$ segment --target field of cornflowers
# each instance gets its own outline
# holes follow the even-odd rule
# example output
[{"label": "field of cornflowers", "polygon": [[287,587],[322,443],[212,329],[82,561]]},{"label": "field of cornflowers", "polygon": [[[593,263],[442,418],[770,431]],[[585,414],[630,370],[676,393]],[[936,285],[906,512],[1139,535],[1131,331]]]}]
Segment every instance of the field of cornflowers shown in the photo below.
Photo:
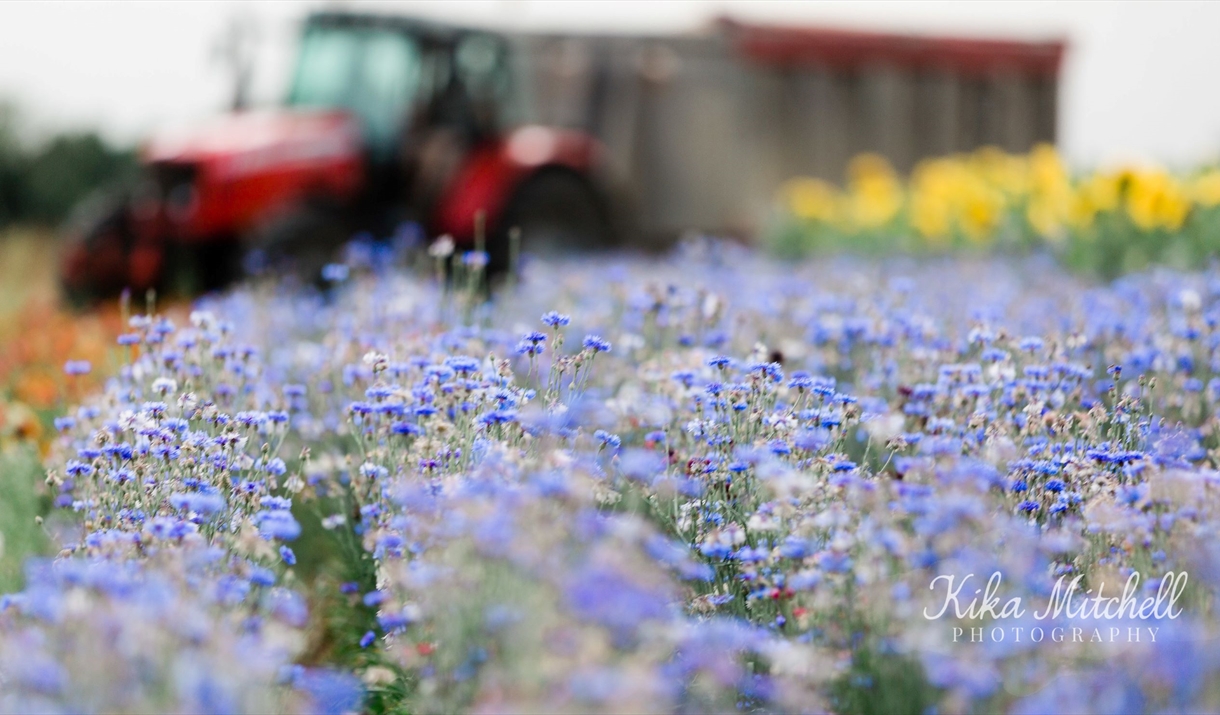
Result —
[{"label": "field of cornflowers", "polygon": [[105,385],[56,417],[44,486],[54,509],[43,525],[58,554],[27,563],[23,589],[0,599],[0,711],[9,712],[1014,712],[1205,712],[1220,709],[1220,625],[1212,601],[1220,576],[1216,409],[1220,385],[1220,273],[1142,272],[1101,287],[1039,258],[838,259],[791,264],[711,241],[690,243],[661,261],[616,256],[533,263],[490,303],[479,287],[481,256],[472,253],[449,282],[401,268],[393,251],[364,242],[327,271],[327,290],[267,281],[201,300],[187,316],[131,315],[115,340],[113,370],[75,358],[61,366],[68,377],[99,376]]},{"label": "field of cornflowers", "polygon": [[804,177],[790,180],[781,191],[780,212],[771,233],[774,245],[783,253],[799,255],[846,251],[869,253],[942,253],[952,250],[1050,251],[1069,267],[1108,279],[1157,264],[1189,269],[1204,264],[1220,252],[1220,168],[1208,167],[1177,175],[1161,167],[1130,166],[1073,175],[1052,146],[1040,145],[1025,155],[1009,154],[995,147],[921,161],[904,180],[882,156],[864,154],[851,161],[844,189],[821,179]]}]

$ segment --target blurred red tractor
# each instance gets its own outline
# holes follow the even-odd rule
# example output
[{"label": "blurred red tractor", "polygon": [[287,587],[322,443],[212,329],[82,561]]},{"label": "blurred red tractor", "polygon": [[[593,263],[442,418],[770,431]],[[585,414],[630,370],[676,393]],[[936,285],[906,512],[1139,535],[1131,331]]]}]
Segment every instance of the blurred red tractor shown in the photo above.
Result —
[{"label": "blurred red tractor", "polygon": [[450,234],[460,248],[474,246],[476,217],[483,214],[493,272],[507,268],[509,229],[518,227],[527,245],[595,246],[609,244],[614,237],[596,140],[581,132],[541,126],[511,126],[517,97],[511,42],[499,35],[400,18],[343,13],[320,13],[307,19],[287,105],[274,111],[235,112],[191,133],[155,137],[142,149],[142,179],[82,212],[70,229],[61,272],[66,293],[83,300],[123,290],[155,288],[192,292],[220,287],[253,263],[283,263],[303,274],[319,271],[345,239],[360,229],[384,234],[405,221],[416,221],[431,235]]}]

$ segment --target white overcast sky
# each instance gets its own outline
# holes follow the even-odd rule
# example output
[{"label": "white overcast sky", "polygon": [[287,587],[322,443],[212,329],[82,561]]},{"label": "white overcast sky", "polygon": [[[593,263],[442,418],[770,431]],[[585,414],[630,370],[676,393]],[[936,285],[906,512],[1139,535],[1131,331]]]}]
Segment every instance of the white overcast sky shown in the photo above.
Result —
[{"label": "white overcast sky", "polygon": [[56,129],[97,127],[114,140],[130,144],[159,127],[179,125],[222,109],[230,87],[213,50],[233,16],[246,15],[261,31],[254,94],[264,102],[274,101],[284,90],[299,22],[310,10],[335,6],[379,9],[507,28],[642,32],[674,32],[697,28],[719,15],[763,21],[925,33],[1034,39],[1068,38],[1070,45],[1062,79],[1059,135],[1063,149],[1076,166],[1087,166],[1133,160],[1188,165],[1220,157],[1220,3],[1019,1],[969,2],[783,2],[760,0],[592,0],[483,0],[351,2],[24,2],[0,1],[0,98],[18,103],[30,136]]}]

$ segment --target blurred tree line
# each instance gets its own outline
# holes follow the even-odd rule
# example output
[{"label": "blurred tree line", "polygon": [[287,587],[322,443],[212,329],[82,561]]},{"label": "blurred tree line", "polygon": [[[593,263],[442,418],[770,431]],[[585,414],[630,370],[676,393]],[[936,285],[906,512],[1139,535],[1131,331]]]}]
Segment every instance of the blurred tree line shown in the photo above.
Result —
[{"label": "blurred tree line", "polygon": [[75,205],[93,191],[134,173],[136,165],[134,151],[113,148],[94,132],[70,132],[57,134],[34,145],[21,140],[18,130],[18,113],[12,105],[0,103],[0,228],[14,223],[56,225],[63,221]]}]

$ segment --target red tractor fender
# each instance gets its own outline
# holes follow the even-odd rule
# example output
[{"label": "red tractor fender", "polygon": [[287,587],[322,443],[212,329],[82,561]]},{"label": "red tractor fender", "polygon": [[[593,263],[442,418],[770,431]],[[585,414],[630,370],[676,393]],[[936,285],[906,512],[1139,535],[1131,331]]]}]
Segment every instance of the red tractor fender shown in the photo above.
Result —
[{"label": "red tractor fender", "polygon": [[574,171],[583,176],[590,176],[599,161],[601,146],[595,139],[582,132],[532,125],[519,128],[504,136],[478,146],[468,155],[448,185],[433,214],[432,227],[435,235],[450,234],[458,245],[469,246],[474,245],[476,216],[483,211],[488,231],[494,231],[516,189],[533,175],[546,168],[559,167]]}]

